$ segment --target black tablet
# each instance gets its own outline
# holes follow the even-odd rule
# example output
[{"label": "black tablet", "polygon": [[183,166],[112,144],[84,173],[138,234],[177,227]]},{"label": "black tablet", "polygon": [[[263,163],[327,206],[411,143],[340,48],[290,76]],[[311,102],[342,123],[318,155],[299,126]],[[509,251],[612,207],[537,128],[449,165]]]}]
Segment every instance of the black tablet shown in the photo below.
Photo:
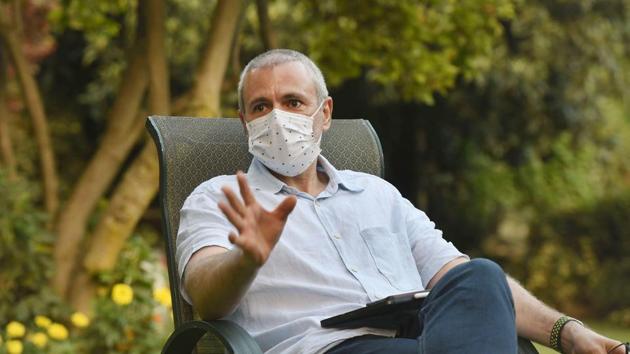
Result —
[{"label": "black tablet", "polygon": [[366,304],[366,306],[361,308],[325,319],[321,321],[321,326],[325,328],[353,328],[366,327],[390,329],[399,329],[417,316],[417,312],[420,308],[423,301],[429,294],[428,290],[417,291],[389,296],[380,300]]}]

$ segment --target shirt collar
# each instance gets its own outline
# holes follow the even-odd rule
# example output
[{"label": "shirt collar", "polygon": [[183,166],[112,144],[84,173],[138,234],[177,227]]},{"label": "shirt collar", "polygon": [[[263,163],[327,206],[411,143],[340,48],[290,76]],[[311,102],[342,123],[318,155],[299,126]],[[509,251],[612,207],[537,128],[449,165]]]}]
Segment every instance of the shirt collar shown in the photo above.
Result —
[{"label": "shirt collar", "polygon": [[[280,192],[283,188],[289,188],[286,184],[275,177],[264,165],[264,164],[254,157],[248,169],[247,176],[249,184],[254,188],[260,190],[267,190],[276,193]],[[333,187],[331,188],[336,191],[338,187],[341,187],[352,192],[359,192],[363,190],[363,188],[357,185],[348,178],[343,178],[339,172],[326,158],[319,154],[317,168],[327,174],[329,178],[329,184],[327,188]]]},{"label": "shirt collar", "polygon": [[318,169],[322,170],[328,175],[329,179],[329,186],[332,186],[335,190],[340,187],[352,192],[359,192],[363,190],[363,188],[359,186],[348,178],[344,178],[334,166],[324,157],[321,154],[318,158]]}]

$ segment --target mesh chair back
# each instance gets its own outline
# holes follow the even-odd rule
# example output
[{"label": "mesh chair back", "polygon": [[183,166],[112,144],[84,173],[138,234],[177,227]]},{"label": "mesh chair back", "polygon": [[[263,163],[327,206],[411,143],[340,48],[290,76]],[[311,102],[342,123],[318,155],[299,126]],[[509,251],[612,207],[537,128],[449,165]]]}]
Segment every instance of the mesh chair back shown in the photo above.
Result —
[{"label": "mesh chair back", "polygon": [[[238,169],[246,172],[251,160],[243,127],[239,119],[229,118],[199,118],[151,116],[147,122],[147,127],[157,146],[160,166],[160,200],[167,255],[169,277],[173,303],[175,327],[193,319],[193,310],[181,296],[175,254],[175,243],[179,221],[179,212],[185,200],[195,187],[214,176],[235,174]],[[322,136],[322,154],[338,169],[350,169],[380,176],[384,175],[383,155],[378,137],[368,121],[358,119],[354,120],[333,120],[331,129]]]}]

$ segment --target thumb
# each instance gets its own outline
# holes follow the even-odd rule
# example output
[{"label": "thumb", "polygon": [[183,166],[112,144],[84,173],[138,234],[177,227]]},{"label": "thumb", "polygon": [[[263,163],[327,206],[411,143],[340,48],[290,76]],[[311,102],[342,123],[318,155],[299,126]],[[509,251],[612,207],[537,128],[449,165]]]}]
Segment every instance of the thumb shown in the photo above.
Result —
[{"label": "thumb", "polygon": [[291,195],[284,199],[276,208],[273,212],[273,214],[279,217],[284,221],[293,210],[297,202],[297,198],[295,196]]}]

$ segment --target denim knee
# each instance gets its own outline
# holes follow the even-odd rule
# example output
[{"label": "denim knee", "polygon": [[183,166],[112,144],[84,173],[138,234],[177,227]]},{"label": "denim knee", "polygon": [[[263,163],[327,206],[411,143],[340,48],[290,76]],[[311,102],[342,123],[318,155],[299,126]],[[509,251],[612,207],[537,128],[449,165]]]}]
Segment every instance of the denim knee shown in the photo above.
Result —
[{"label": "denim knee", "polygon": [[482,280],[489,280],[493,281],[498,280],[505,280],[506,276],[502,268],[498,264],[491,260],[483,258],[477,258],[469,261],[461,265],[471,272],[471,276],[477,279]]},{"label": "denim knee", "polygon": [[508,284],[506,275],[500,265],[488,259],[482,258],[478,258],[467,262],[467,267],[466,271],[468,274],[468,284],[475,284],[471,289],[476,289],[488,295],[493,294],[500,297],[505,296],[511,304],[512,308],[514,307],[511,291]]}]

